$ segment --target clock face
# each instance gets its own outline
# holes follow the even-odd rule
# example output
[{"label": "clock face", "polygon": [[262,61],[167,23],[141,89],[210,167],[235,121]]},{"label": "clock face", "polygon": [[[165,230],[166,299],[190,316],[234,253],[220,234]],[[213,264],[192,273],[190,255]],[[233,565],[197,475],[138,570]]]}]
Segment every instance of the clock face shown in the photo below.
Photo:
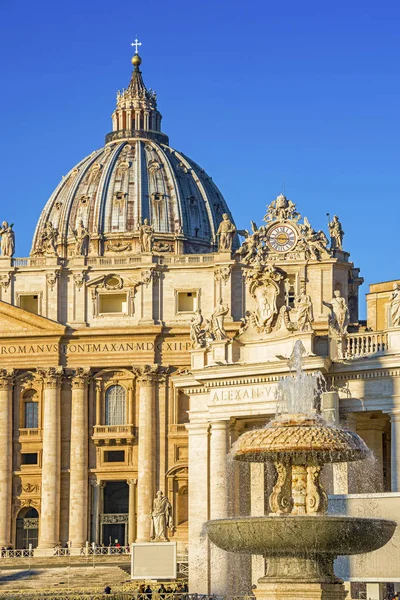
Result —
[{"label": "clock face", "polygon": [[295,230],[290,226],[285,224],[286,225],[276,225],[269,230],[268,235],[268,241],[271,248],[277,252],[286,252],[292,249],[295,245],[297,241],[297,234]]}]

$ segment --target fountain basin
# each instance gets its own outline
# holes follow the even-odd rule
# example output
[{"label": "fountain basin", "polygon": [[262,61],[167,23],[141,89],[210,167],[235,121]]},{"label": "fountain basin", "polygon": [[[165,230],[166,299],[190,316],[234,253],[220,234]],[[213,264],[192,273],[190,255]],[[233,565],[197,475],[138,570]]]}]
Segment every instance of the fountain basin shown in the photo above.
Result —
[{"label": "fountain basin", "polygon": [[265,428],[248,431],[241,435],[235,446],[234,455],[235,460],[250,462],[264,462],[269,461],[296,464],[319,464],[360,460],[366,458],[370,453],[364,442],[356,433],[328,425],[319,419],[306,417],[302,415],[288,415],[284,417],[271,422]]},{"label": "fountain basin", "polygon": [[393,521],[381,519],[325,515],[296,515],[289,514],[258,517],[236,517],[232,519],[221,519],[208,521],[205,525],[210,540],[221,549],[231,552],[262,555],[266,557],[285,556],[329,555],[333,557],[341,555],[359,554],[374,551],[385,545],[393,535],[397,524]]}]

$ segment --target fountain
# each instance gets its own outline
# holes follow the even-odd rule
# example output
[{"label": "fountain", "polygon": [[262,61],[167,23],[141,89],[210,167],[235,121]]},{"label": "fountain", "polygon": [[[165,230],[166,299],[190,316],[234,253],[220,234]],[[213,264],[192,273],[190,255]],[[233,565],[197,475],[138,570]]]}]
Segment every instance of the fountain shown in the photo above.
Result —
[{"label": "fountain", "polygon": [[267,566],[265,576],[259,579],[254,595],[261,600],[344,600],[347,594],[342,581],[334,575],[333,563],[336,556],[364,553],[376,550],[387,543],[395,531],[396,523],[390,520],[326,515],[328,500],[320,479],[323,464],[362,460],[370,454],[368,448],[356,433],[326,423],[319,414],[319,401],[323,380],[321,373],[307,374],[302,370],[302,356],[306,351],[299,340],[295,345],[289,364],[296,374],[280,379],[277,396],[277,417],[264,428],[245,432],[231,449],[235,460],[250,462],[273,462],[277,472],[277,480],[269,499],[271,513],[265,516],[222,519],[208,521],[205,525],[209,538],[216,546],[227,551],[263,555]]}]

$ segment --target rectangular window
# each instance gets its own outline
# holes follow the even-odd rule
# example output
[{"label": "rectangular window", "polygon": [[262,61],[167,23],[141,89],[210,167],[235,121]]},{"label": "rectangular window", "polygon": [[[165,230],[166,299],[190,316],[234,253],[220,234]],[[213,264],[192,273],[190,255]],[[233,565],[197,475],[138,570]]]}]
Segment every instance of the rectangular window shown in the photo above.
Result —
[{"label": "rectangular window", "polygon": [[119,451],[105,451],[104,454],[104,462],[110,462],[108,463],[115,462],[124,462],[125,460],[125,451],[121,450]]},{"label": "rectangular window", "polygon": [[20,307],[22,309],[35,314],[38,314],[39,306],[39,304],[38,295],[21,295],[19,299]]},{"label": "rectangular window", "polygon": [[177,312],[195,312],[198,307],[198,296],[197,291],[180,291],[177,295]]},{"label": "rectangular window", "polygon": [[38,463],[38,454],[36,453],[22,453],[21,456],[21,463],[24,465],[37,465]]},{"label": "rectangular window", "polygon": [[38,403],[29,401],[25,402],[24,419],[24,424],[25,428],[38,428]]},{"label": "rectangular window", "polygon": [[127,293],[123,294],[99,294],[99,313],[104,314],[127,314]]}]

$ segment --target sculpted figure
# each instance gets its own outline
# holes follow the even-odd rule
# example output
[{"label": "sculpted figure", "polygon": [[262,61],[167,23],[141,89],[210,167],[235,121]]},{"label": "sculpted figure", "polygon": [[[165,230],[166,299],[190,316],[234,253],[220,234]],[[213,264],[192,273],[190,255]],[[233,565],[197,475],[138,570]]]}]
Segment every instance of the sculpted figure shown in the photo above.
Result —
[{"label": "sculpted figure", "polygon": [[312,330],[313,312],[313,308],[311,298],[306,292],[305,287],[301,288],[299,296],[296,297],[295,302],[295,308],[297,308],[298,314],[297,320],[298,330],[302,332]]},{"label": "sculpted figure", "polygon": [[338,334],[344,336],[347,332],[347,328],[350,321],[350,316],[348,306],[346,300],[341,296],[341,292],[338,290],[334,290],[334,296],[330,303],[323,301],[323,304],[329,308],[331,312],[329,316],[329,324],[330,328]]},{"label": "sculpted figure", "polygon": [[341,223],[339,220],[337,215],[334,215],[333,220],[328,224],[330,237],[331,237],[331,250],[337,249],[341,250],[343,249],[342,244],[344,233]]},{"label": "sculpted figure", "polygon": [[236,230],[235,225],[231,222],[227,213],[222,214],[223,219],[219,226],[217,233],[219,237],[219,242],[218,251],[232,251],[233,236]]},{"label": "sculpted figure", "polygon": [[1,255],[5,257],[11,257],[14,255],[15,241],[15,235],[13,229],[12,231],[13,224],[8,224],[8,221],[3,221],[0,229],[1,243],[0,247],[1,251]]},{"label": "sculpted figure", "polygon": [[168,498],[164,496],[162,491],[158,491],[153,502],[153,510],[151,514],[152,521],[151,528],[151,539],[155,541],[169,541],[167,535],[167,529],[173,529],[172,516],[172,506]]},{"label": "sculpted figure", "polygon": [[400,287],[398,283],[395,283],[393,286],[392,298],[390,306],[391,322],[393,327],[400,327]]},{"label": "sculpted figure", "polygon": [[229,311],[229,306],[220,299],[218,304],[213,313],[211,317],[211,329],[214,336],[216,340],[222,340],[227,339],[227,335],[224,328],[224,319],[226,315]]},{"label": "sculpted figure", "polygon": [[191,319],[190,326],[190,339],[195,349],[196,348],[201,348],[204,344],[204,331],[202,331],[203,317],[200,309],[197,309],[195,316]]},{"label": "sculpted figure", "polygon": [[55,229],[50,221],[47,221],[43,230],[40,244],[41,248],[45,255],[50,256],[57,256],[57,253],[55,243],[58,233],[57,229]]},{"label": "sculpted figure", "polygon": [[75,255],[80,256],[87,256],[89,247],[90,235],[88,231],[85,227],[82,218],[79,222],[77,229],[73,233],[76,241],[75,250]]},{"label": "sculpted figure", "polygon": [[149,224],[149,220],[145,217],[143,224],[139,229],[139,237],[141,253],[142,252],[150,253],[152,251],[152,247],[154,234],[154,230],[153,226]]},{"label": "sculpted figure", "polygon": [[303,238],[307,246],[307,249],[309,253],[314,259],[319,260],[328,253],[327,244],[328,246],[328,240],[324,232],[320,230],[317,233],[311,226],[306,216],[304,218],[304,224],[300,228]]}]

